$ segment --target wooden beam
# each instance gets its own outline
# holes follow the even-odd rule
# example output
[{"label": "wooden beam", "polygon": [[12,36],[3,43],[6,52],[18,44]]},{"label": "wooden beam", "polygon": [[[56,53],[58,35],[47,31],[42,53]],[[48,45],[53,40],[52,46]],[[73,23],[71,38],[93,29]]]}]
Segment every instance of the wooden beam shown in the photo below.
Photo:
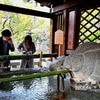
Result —
[{"label": "wooden beam", "polygon": [[0,4],[0,10],[12,12],[18,13],[22,14],[31,15],[42,17],[51,18],[52,16],[52,14],[50,13],[42,12],[29,9],[22,8],[18,7],[11,6],[2,4]]},{"label": "wooden beam", "polygon": [[91,0],[91,3],[90,0],[72,0],[68,2],[67,2],[62,5],[60,5],[56,7],[53,8],[53,13],[55,13],[61,11],[65,9],[74,7],[78,7],[78,6],[82,8],[82,7],[87,6],[88,7],[90,5],[94,5],[95,4],[100,5],[100,0]]}]

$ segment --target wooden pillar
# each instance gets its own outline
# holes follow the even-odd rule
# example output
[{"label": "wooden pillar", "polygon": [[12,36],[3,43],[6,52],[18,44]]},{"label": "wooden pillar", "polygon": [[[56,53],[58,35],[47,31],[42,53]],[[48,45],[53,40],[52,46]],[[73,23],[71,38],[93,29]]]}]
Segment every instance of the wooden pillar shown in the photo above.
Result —
[{"label": "wooden pillar", "polygon": [[72,50],[74,49],[74,45],[75,31],[74,32],[75,24],[75,11],[71,11],[70,13],[69,11],[69,15],[68,28],[68,38],[67,49]]},{"label": "wooden pillar", "polygon": [[64,82],[64,78],[62,78],[62,90],[63,94],[65,91]]},{"label": "wooden pillar", "polygon": [[50,22],[50,53],[53,53],[53,19],[51,19]]},{"label": "wooden pillar", "polygon": [[60,85],[59,87],[60,83],[60,75],[57,75],[57,90],[59,93],[59,89]]},{"label": "wooden pillar", "polygon": [[40,55],[40,63],[39,67],[42,67],[42,54],[43,52],[41,50]]},{"label": "wooden pillar", "polygon": [[62,55],[65,55],[66,53],[66,42],[67,42],[66,38],[67,34],[66,36],[67,30],[67,23],[66,25],[67,21],[67,9],[66,9],[64,10],[63,11],[63,27],[64,39],[64,43],[62,49]]},{"label": "wooden pillar", "polygon": [[75,9],[75,41],[74,50],[79,44],[79,37],[80,25],[80,13],[81,13],[79,9]]},{"label": "wooden pillar", "polygon": [[[68,29],[68,39],[67,46],[67,50],[72,50],[76,49],[76,48],[79,44],[78,45],[79,41],[79,34],[80,20],[80,12],[77,8],[73,11],[70,11],[69,14]],[[70,53],[72,52],[70,51],[69,51]]]},{"label": "wooden pillar", "polygon": [[56,24],[57,21],[56,16],[52,16],[51,20],[50,21],[50,53],[58,53],[56,52],[55,51],[55,47],[56,47],[54,43],[54,40],[55,34],[54,34],[56,30],[57,24],[56,26],[57,22]]},{"label": "wooden pillar", "polygon": [[[49,52],[52,53],[56,52],[55,51],[54,38],[54,30],[55,32],[54,28],[55,24],[54,17],[53,15],[50,21],[50,48]],[[50,58],[48,59],[51,61],[54,59]]]}]

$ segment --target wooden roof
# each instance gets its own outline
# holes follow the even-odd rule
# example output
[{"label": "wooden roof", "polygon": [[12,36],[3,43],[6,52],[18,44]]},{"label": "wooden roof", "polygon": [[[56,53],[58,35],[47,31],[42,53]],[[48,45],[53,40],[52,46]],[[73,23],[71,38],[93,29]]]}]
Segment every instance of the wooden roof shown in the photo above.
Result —
[{"label": "wooden roof", "polygon": [[65,9],[74,9],[75,7],[80,8],[78,7],[83,8],[89,7],[93,5],[100,5],[100,0],[94,0],[96,1],[92,0],[91,1],[90,3],[90,0],[35,0],[35,1],[40,3],[42,7],[43,6],[46,6],[51,8],[51,4],[52,5],[53,11],[54,12],[50,13],[38,11],[33,10],[29,9],[22,8],[14,6],[7,5],[3,4],[0,4],[0,10],[12,12],[24,14],[33,15],[42,17],[51,18],[52,18],[52,16],[56,13],[60,11],[63,11]]},{"label": "wooden roof", "polygon": [[51,7],[51,4],[54,8],[55,7],[59,5],[61,5],[66,2],[71,1],[69,0],[35,0],[35,1],[40,3],[42,7],[43,6]]},{"label": "wooden roof", "polygon": [[95,5],[100,5],[100,0],[90,0],[92,1],[88,0],[35,0],[35,1],[40,3],[41,6],[44,6],[51,7],[52,4],[53,12],[53,13],[63,10],[67,8],[78,7],[80,6],[80,8],[84,7],[83,8]]}]

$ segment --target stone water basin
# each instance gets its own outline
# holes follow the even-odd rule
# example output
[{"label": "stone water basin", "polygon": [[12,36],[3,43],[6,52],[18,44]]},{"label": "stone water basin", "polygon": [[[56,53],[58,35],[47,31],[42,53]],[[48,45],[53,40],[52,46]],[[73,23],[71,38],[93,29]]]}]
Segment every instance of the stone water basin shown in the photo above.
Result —
[{"label": "stone water basin", "polygon": [[79,86],[82,84],[77,84],[77,89],[72,90],[70,86],[71,86],[71,84],[68,78],[66,78],[64,79],[65,87],[65,91],[66,92],[62,93],[61,85],[62,86],[60,83],[60,92],[57,92],[57,77],[56,75],[54,76],[45,77],[32,79],[27,80],[17,81],[6,83],[1,83],[0,86],[0,100],[100,100],[100,90],[98,89],[87,89],[83,90],[82,88],[78,87]]}]

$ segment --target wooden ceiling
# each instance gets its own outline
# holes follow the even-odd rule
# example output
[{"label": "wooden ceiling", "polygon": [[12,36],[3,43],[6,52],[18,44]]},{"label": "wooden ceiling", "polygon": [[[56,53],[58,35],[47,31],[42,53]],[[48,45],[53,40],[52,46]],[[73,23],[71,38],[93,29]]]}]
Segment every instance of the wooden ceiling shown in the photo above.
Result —
[{"label": "wooden ceiling", "polygon": [[62,10],[69,8],[73,8],[78,7],[82,8],[83,7],[84,8],[96,5],[100,5],[100,0],[91,0],[91,3],[90,0],[35,0],[35,1],[40,3],[41,6],[46,6],[52,8],[53,8],[53,13],[55,13]]},{"label": "wooden ceiling", "polygon": [[22,8],[14,6],[7,5],[3,4],[0,4],[0,10],[12,12],[24,14],[31,15],[40,16],[41,17],[52,18],[52,17],[54,14],[64,10],[65,9],[69,9],[67,10],[74,9],[76,8],[74,7],[78,8],[82,8],[81,9],[92,6],[93,4],[93,6],[96,5],[100,6],[100,0],[94,0],[96,1],[92,0],[91,1],[90,3],[90,0],[35,0],[35,1],[40,3],[42,7],[43,6],[46,6],[51,8],[51,4],[52,6],[53,10],[52,14],[50,11],[50,13],[38,11],[33,10],[29,9]]},{"label": "wooden ceiling", "polygon": [[51,5],[54,7],[64,4],[66,2],[71,1],[69,0],[35,0],[35,1],[40,3],[42,7],[43,6],[51,7]]}]

